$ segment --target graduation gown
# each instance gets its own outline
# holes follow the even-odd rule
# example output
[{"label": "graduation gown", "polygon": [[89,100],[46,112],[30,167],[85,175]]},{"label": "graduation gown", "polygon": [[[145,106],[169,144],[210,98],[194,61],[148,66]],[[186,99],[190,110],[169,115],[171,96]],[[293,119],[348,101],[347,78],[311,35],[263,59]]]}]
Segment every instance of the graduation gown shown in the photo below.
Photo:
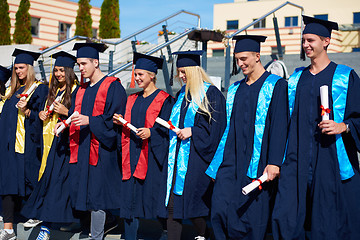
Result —
[{"label": "graduation gown", "polygon": [[[223,161],[217,173],[212,200],[212,222],[216,239],[225,239],[227,234],[232,239],[264,239],[270,214],[271,204],[271,199],[274,195],[274,189],[276,186],[276,180],[262,184],[263,188],[261,191],[257,189],[247,195],[243,195],[241,189],[253,181],[247,175],[248,170],[253,152],[255,124],[256,113],[259,93],[266,79],[271,73],[265,72],[257,81],[250,85],[247,84],[245,80],[241,81],[235,95],[228,136],[225,146]],[[257,171],[257,177],[261,176],[266,166],[269,164],[281,166],[284,154],[286,142],[288,112],[287,97],[287,83],[284,79],[280,79],[275,85],[265,121],[265,125],[258,168]]]},{"label": "graduation gown", "polygon": [[[65,128],[63,132],[59,134],[59,137],[54,136],[54,138],[46,162],[46,167],[44,173],[23,208],[21,214],[30,219],[36,219],[48,222],[74,222],[75,220],[71,206],[70,197],[69,164],[70,153],[69,146],[69,128]],[[76,97],[78,87],[72,92],[72,98]],[[59,91],[57,95],[58,96],[62,95],[63,91]],[[60,117],[65,120],[68,117],[62,116]]]},{"label": "graduation gown", "polygon": [[[211,106],[209,108],[212,114],[211,121],[207,115],[198,112],[195,114],[194,125],[192,128],[192,133],[190,147],[190,152],[187,171],[184,184],[183,195],[178,195],[174,194],[174,219],[186,219],[198,217],[208,216],[210,211],[213,182],[205,173],[213,157],[226,126],[226,114],[225,99],[221,92],[214,86],[210,86],[206,94]],[[168,213],[165,205],[166,189],[166,184],[167,174],[163,179],[163,186],[162,195],[159,204],[159,216],[166,218]],[[184,97],[181,107],[179,126],[180,129],[184,128],[184,119],[189,105]],[[178,139],[176,149],[176,155],[177,157],[181,140]],[[175,162],[174,173],[174,177],[176,174],[176,164]],[[167,173],[167,164],[165,169],[163,169]]]},{"label": "graduation gown", "polygon": [[[77,159],[77,163],[71,163],[69,172],[71,186],[70,195],[73,208],[80,211],[91,210],[98,210],[115,209],[120,207],[120,189],[121,179],[117,151],[117,141],[119,133],[119,127],[113,124],[112,119],[114,113],[124,114],[126,103],[126,93],[123,87],[119,81],[115,81],[111,83],[108,89],[105,105],[104,114],[97,116],[92,116],[93,109],[96,96],[101,83],[104,81],[105,77],[92,86],[88,85],[84,93],[81,108],[81,114],[89,116],[89,125],[80,127],[79,147]],[[99,151],[98,162],[96,166],[89,164],[90,152],[90,144],[91,132],[95,135],[99,142]],[[72,106],[69,114],[73,112],[77,95],[72,100]]]},{"label": "graduation gown", "polygon": [[39,170],[41,161],[41,146],[40,141],[42,134],[42,124],[37,114],[42,110],[42,104],[48,93],[48,85],[40,84],[36,89],[28,101],[27,106],[31,111],[29,118],[25,118],[24,122],[25,132],[25,146],[23,154],[15,152],[16,133],[17,129],[18,112],[18,108],[14,107],[20,99],[15,96],[23,92],[25,85],[16,91],[11,98],[5,101],[0,119],[0,150],[1,154],[0,159],[0,195],[12,195],[25,196],[29,195],[37,183]]},{"label": "graduation gown", "polygon": [[[333,102],[331,91],[333,76],[337,65],[332,61],[325,69],[315,75],[311,74],[308,67],[303,72],[299,80],[296,91],[294,108],[291,118],[289,133],[289,140],[286,158],[282,168],[273,216],[273,231],[275,239],[305,239],[304,225],[311,233],[311,239],[360,239],[360,206],[358,202],[360,198],[360,179],[357,152],[360,148],[360,107],[359,103],[360,79],[353,70],[350,74],[345,111],[344,122],[349,124],[351,130],[350,133],[342,133],[343,141],[355,175],[348,180],[342,181],[340,176],[335,139],[335,135],[328,135],[322,134],[318,126],[322,119],[320,105],[320,86],[329,85],[329,105],[331,109]],[[334,119],[331,111],[329,119]]]},{"label": "graduation gown", "polygon": [[[143,142],[133,131],[130,131],[130,156],[131,178],[127,180],[123,180],[121,186],[121,201],[122,205],[120,209],[120,217],[128,219],[135,217],[144,218],[157,218],[157,207],[158,201],[163,201],[159,199],[160,188],[164,167],[166,163],[169,141],[168,130],[157,123],[150,129],[151,135],[148,144],[148,167],[145,180],[139,179],[133,176],[138,162]],[[142,96],[143,92],[140,93],[135,102],[131,110],[131,124],[137,127],[143,127],[145,124],[145,118],[148,108],[154,99],[161,90],[159,89],[145,98]],[[173,97],[169,96],[165,99],[158,117],[159,117],[165,120],[169,119],[174,101]]]}]

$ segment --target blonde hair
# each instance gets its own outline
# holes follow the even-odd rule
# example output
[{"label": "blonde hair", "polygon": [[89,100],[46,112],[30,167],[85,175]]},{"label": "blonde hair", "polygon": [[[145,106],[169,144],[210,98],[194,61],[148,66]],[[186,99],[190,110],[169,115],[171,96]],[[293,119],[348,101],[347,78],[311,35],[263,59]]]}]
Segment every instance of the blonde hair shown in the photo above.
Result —
[{"label": "blonde hair", "polygon": [[[191,100],[198,106],[201,111],[196,111],[199,113],[204,113],[209,116],[210,120],[212,118],[211,113],[211,107],[208,100],[204,87],[204,82],[210,83],[212,86],[213,84],[208,76],[203,69],[199,66],[191,66],[187,67],[184,67],[187,81],[185,91],[185,98],[188,103],[190,103],[190,101],[188,97],[189,92],[191,96]],[[177,78],[180,79],[179,76],[179,72],[177,72]],[[202,98],[203,95],[203,100]]]},{"label": "blonde hair", "polygon": [[143,70],[146,72],[150,75],[151,79],[151,81],[155,82],[153,83],[156,84],[156,82],[157,78],[155,73],[147,70]]},{"label": "blonde hair", "polygon": [[[21,87],[20,81],[15,71],[15,66],[14,64],[12,71],[12,75],[10,85],[11,90],[10,90],[9,94],[5,96],[1,96],[3,100],[4,99],[8,99],[11,98],[16,91]],[[27,71],[25,83],[25,88],[23,92],[24,93],[27,91],[36,80],[35,75],[35,71],[33,66],[28,64],[26,64],[27,66]]]}]

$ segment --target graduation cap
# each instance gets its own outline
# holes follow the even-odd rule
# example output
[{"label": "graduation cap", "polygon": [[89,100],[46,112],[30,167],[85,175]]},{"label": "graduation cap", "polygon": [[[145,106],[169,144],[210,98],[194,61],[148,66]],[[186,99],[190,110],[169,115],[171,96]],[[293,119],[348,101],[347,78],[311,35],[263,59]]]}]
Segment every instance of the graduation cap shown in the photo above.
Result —
[{"label": "graduation cap", "polygon": [[233,40],[236,40],[235,48],[234,49],[234,53],[243,52],[260,52],[260,43],[265,41],[267,37],[266,36],[254,35],[238,35],[240,36],[235,36],[234,35]]},{"label": "graduation cap", "polygon": [[4,83],[6,83],[10,77],[12,72],[12,71],[0,65],[0,81]]},{"label": "graduation cap", "polygon": [[24,50],[16,48],[15,49],[12,55],[16,57],[15,60],[14,64],[22,64],[20,63],[26,64],[33,65],[33,62],[38,59],[38,58],[40,55],[40,53]]},{"label": "graduation cap", "polygon": [[104,43],[76,43],[73,48],[73,50],[77,50],[77,58],[86,58],[99,59],[99,52],[104,52],[106,48]]},{"label": "graduation cap", "polygon": [[306,25],[303,31],[303,34],[315,34],[319,36],[332,38],[331,37],[331,32],[334,28],[334,30],[338,30],[338,24],[335,22],[328,21],[311,17],[303,15],[302,15],[305,26]]},{"label": "graduation cap", "polygon": [[73,68],[76,62],[76,57],[64,51],[60,51],[52,55],[52,57],[56,59],[55,64],[54,66],[67,67]]},{"label": "graduation cap", "polygon": [[141,69],[149,71],[154,73],[157,74],[157,69],[162,69],[164,59],[156,57],[134,52],[133,55],[133,64],[136,64],[135,69]]},{"label": "graduation cap", "polygon": [[201,50],[197,50],[199,51],[181,51],[175,52],[172,54],[179,56],[177,57],[176,66],[178,68],[183,67],[196,66],[200,66],[200,56],[205,52]]}]

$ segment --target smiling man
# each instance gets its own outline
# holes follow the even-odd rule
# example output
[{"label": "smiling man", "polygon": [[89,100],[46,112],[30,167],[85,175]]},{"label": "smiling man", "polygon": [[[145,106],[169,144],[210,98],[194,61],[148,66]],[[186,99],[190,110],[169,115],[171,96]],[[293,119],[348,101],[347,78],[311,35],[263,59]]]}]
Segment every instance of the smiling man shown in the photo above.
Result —
[{"label": "smiling man", "polygon": [[[305,239],[305,231],[311,231],[309,239],[360,239],[360,206],[358,202],[360,198],[360,179],[357,152],[360,148],[360,94],[360,80],[357,74],[351,68],[331,62],[327,53],[332,30],[338,30],[338,23],[302,16],[306,26],[303,32],[302,46],[305,54],[311,61],[311,65],[305,68],[296,69],[294,73],[289,79],[289,96],[290,118],[289,139],[287,153],[281,172],[279,187],[273,214],[273,233],[275,239]],[[324,109],[320,100],[320,87],[324,85],[328,85],[329,109]],[[325,111],[330,114],[330,120],[321,120]]]},{"label": "smiling man", "polygon": [[[242,35],[233,38],[237,40],[234,51],[234,60],[241,69],[246,77],[240,81],[233,84],[229,89],[227,97],[227,127],[213,160],[206,173],[215,180],[214,190],[212,200],[212,208],[211,219],[216,239],[264,239],[270,214],[271,202],[276,185],[275,179],[279,176],[286,144],[288,111],[287,102],[287,82],[279,76],[271,74],[265,70],[260,61],[260,43],[265,41],[266,36]],[[262,190],[258,189],[247,195],[243,195],[241,189],[265,173],[268,173],[268,181],[262,184]],[[235,64],[234,72],[238,72]]]}]

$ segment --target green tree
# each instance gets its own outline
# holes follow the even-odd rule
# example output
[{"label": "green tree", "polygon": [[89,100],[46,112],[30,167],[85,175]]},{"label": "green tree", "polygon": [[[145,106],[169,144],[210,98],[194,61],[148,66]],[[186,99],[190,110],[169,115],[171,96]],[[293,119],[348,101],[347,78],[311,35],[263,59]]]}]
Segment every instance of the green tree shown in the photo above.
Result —
[{"label": "green tree", "polygon": [[21,0],[20,3],[16,16],[15,29],[13,37],[14,42],[18,44],[29,44],[32,42],[31,25],[31,17],[29,13],[30,5],[30,1],[28,0]]},{"label": "green tree", "polygon": [[10,31],[11,26],[9,14],[9,6],[6,0],[0,0],[0,27],[1,31],[0,38],[0,45],[7,45],[11,44],[11,40]]},{"label": "green tree", "polygon": [[77,15],[75,23],[76,25],[75,35],[85,36],[88,37],[92,37],[92,20],[90,12],[91,7],[90,2],[90,0],[79,0],[78,5],[79,7],[77,11]]},{"label": "green tree", "polygon": [[120,38],[119,14],[120,10],[119,9],[119,0],[104,0],[101,6],[101,15],[99,29],[99,37],[104,39],[111,38]]}]

